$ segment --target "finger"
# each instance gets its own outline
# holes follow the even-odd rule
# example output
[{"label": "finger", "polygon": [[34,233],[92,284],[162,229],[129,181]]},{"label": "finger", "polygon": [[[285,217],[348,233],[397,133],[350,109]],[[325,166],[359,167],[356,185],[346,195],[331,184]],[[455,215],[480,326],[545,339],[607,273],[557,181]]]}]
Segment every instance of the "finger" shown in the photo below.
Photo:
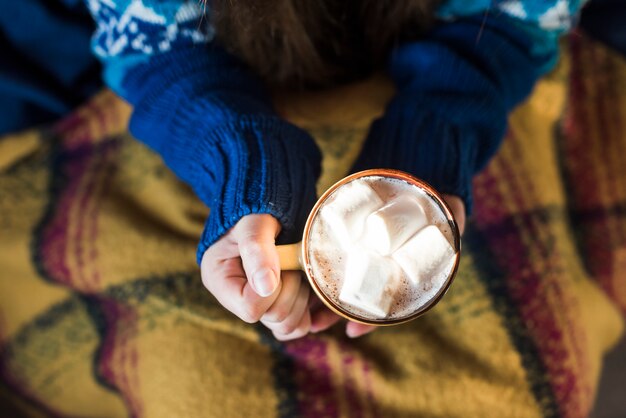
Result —
[{"label": "finger", "polygon": [[288,334],[282,334],[278,332],[273,332],[276,339],[283,341],[291,340],[303,337],[303,336],[307,335],[310,329],[311,322],[311,318],[308,310],[306,310],[300,321],[293,331]]},{"label": "finger", "polygon": [[[262,319],[262,323],[277,333],[284,335],[288,335],[294,332],[297,328],[305,315],[310,317],[308,309],[309,288],[308,284],[301,280],[296,299],[291,310],[283,320],[279,322],[273,322]],[[310,318],[309,320],[309,326],[310,324]]]},{"label": "finger", "polygon": [[278,221],[270,215],[247,215],[238,222],[233,231],[237,242],[244,270],[254,289],[258,295],[266,297],[274,293],[278,287],[280,274],[279,260],[275,245],[275,239],[280,229]]},{"label": "finger", "polygon": [[310,332],[317,333],[325,330],[331,327],[342,319],[341,317],[325,307],[322,307],[317,310],[311,312],[311,327]]},{"label": "finger", "polygon": [[443,197],[446,202],[450,208],[457,222],[459,229],[459,233],[463,234],[465,228],[466,218],[466,214],[465,205],[462,199],[457,196],[448,194],[444,194]]},{"label": "finger", "polygon": [[281,322],[286,319],[291,312],[297,299],[302,280],[299,272],[293,271],[288,271],[281,274],[281,288],[276,300],[263,316],[262,320],[274,323]]},{"label": "finger", "polygon": [[225,260],[219,263],[205,253],[201,265],[201,274],[203,283],[207,290],[213,294],[220,304],[244,321],[250,323],[258,322],[263,315],[270,307],[278,296],[279,291],[267,298],[260,297],[252,288],[243,271],[239,258]]},{"label": "finger", "polygon": [[355,322],[348,322],[346,326],[346,335],[351,338],[356,338],[364,335],[370,333],[376,329],[375,326],[363,324]]},{"label": "finger", "polygon": [[323,331],[329,328],[341,320],[342,317],[330,310],[314,292],[310,292],[309,301],[309,309],[311,316],[311,327],[310,332],[315,333]]}]

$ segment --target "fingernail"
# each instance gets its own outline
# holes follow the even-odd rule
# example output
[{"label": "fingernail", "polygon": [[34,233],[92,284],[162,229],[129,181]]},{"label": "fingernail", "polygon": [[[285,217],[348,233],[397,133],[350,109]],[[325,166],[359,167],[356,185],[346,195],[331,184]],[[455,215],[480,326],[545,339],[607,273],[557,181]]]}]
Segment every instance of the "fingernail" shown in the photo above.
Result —
[{"label": "fingernail", "polygon": [[354,339],[362,336],[363,335],[363,331],[347,325],[346,326],[346,334],[349,338]]},{"label": "fingernail", "polygon": [[254,288],[259,295],[263,297],[266,297],[272,294],[275,290],[277,286],[277,281],[276,277],[274,273],[271,269],[264,269],[259,271],[258,271],[253,275],[252,282]]}]

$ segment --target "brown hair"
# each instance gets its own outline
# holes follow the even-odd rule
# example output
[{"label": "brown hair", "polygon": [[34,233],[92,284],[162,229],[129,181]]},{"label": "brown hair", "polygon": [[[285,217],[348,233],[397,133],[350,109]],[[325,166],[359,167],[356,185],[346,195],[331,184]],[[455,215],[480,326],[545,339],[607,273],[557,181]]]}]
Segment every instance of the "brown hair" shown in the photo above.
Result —
[{"label": "brown hair", "polygon": [[218,41],[249,65],[269,84],[280,86],[325,86],[348,79],[360,77],[383,65],[387,54],[394,45],[400,42],[417,38],[429,27],[433,20],[434,10],[440,0],[211,0],[212,14]]}]

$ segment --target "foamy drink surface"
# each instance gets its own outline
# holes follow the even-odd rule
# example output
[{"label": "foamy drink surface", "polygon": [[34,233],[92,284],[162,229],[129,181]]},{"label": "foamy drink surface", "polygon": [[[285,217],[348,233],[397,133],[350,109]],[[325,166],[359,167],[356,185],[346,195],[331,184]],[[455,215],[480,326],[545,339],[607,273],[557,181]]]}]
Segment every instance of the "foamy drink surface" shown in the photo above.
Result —
[{"label": "foamy drink surface", "polygon": [[455,240],[453,231],[445,213],[436,200],[425,190],[404,180],[374,175],[354,179],[334,190],[322,203],[311,224],[307,239],[308,264],[306,268],[321,290],[330,300],[355,316],[369,321],[401,319],[412,315],[439,295],[453,272],[456,262]]}]

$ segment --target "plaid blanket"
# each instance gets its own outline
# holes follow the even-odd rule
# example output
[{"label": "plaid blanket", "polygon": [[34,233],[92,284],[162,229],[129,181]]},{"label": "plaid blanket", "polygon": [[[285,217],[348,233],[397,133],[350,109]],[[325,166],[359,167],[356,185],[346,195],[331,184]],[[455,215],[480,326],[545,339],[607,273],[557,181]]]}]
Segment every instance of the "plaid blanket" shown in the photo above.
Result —
[{"label": "plaid blanket", "polygon": [[[593,404],[603,356],[621,336],[626,299],[626,132],[626,63],[610,51],[579,36],[570,37],[559,68],[539,83],[532,97],[511,116],[509,135],[498,155],[475,182],[475,212],[467,231],[459,273],[449,293],[435,309],[412,323],[378,330],[362,339],[348,340],[339,328],[288,343],[277,343],[263,327],[245,324],[223,309],[202,286],[194,257],[195,246],[208,211],[164,166],[158,157],[126,133],[130,108],[108,91],[102,93],[55,125],[0,138],[0,416],[148,417],[586,417]],[[331,91],[296,95],[276,94],[276,104],[285,116],[312,132],[325,154],[320,191],[342,176],[354,160],[371,119],[379,115],[393,91],[387,80],[377,78]]]}]

